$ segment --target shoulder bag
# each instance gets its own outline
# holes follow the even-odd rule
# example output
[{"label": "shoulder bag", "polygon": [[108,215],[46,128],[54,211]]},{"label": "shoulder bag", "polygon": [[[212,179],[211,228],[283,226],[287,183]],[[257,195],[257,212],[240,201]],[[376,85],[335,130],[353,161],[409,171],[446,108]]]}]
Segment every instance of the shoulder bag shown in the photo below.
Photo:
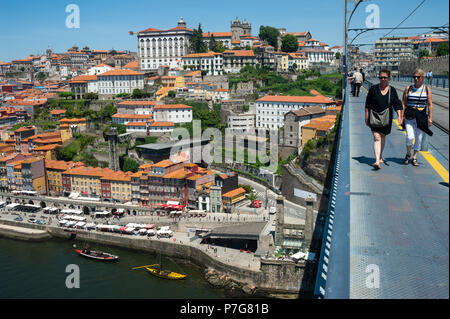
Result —
[{"label": "shoulder bag", "polygon": [[390,98],[391,90],[389,87],[388,98],[388,108],[380,112],[377,112],[372,109],[370,109],[369,116],[369,122],[371,127],[379,128],[388,126],[390,122]]}]

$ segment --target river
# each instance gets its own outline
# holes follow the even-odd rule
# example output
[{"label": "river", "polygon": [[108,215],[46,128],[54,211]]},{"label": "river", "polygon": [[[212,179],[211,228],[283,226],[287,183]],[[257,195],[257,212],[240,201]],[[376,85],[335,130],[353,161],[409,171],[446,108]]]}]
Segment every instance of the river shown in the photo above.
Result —
[{"label": "river", "polygon": [[[74,243],[79,248],[83,247],[84,243],[74,241],[55,239],[43,242],[26,242],[0,238],[0,298],[81,299],[109,299],[113,298],[128,299],[211,299],[226,298],[223,290],[211,287],[203,278],[201,270],[194,265],[170,258],[162,257],[163,268],[169,270],[187,275],[186,280],[172,281],[153,276],[144,269],[131,270],[132,267],[159,263],[159,256],[151,253],[135,251],[121,248],[92,244],[91,249],[104,251],[120,256],[120,260],[112,263],[92,260],[78,255],[72,250]],[[73,276],[73,271],[66,272],[67,265],[77,265],[79,269],[79,288],[66,288],[66,280],[68,276]]]}]

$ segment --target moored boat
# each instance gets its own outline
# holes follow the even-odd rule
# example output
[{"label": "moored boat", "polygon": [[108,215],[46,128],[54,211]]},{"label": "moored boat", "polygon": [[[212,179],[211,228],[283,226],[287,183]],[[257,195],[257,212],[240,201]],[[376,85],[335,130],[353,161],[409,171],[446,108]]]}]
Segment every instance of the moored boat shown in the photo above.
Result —
[{"label": "moored boat", "polygon": [[149,265],[132,268],[133,269],[145,268],[149,273],[158,277],[166,279],[174,280],[178,280],[185,279],[186,275],[181,274],[170,271],[162,270],[160,265],[159,264],[155,264],[153,265]]},{"label": "moored boat", "polygon": [[93,259],[107,261],[114,261],[119,259],[119,256],[114,255],[107,253],[99,251],[95,251],[87,249],[74,249],[75,252],[82,256]]}]

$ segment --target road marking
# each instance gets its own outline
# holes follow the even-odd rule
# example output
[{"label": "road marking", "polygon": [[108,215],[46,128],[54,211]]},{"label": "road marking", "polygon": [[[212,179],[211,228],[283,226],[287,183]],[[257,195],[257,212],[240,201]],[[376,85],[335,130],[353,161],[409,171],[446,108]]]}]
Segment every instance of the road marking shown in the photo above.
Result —
[{"label": "road marking", "polygon": [[[444,182],[449,183],[449,173],[444,167],[444,166],[437,161],[434,156],[433,156],[427,151],[420,151],[420,153],[428,162],[431,166],[439,175],[444,181]],[[393,121],[401,130],[401,126],[399,124],[397,119],[393,119]],[[406,136],[406,132],[402,129],[403,134]]]}]

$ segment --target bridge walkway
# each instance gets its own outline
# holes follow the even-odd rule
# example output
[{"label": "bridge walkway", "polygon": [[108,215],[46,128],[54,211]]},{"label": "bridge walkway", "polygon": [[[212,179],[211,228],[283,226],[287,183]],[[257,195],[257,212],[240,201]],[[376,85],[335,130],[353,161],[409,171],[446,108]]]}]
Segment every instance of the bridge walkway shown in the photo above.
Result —
[{"label": "bridge walkway", "polygon": [[377,171],[371,166],[375,162],[372,133],[364,122],[364,108],[367,89],[363,88],[359,97],[349,96],[344,104],[333,183],[331,187],[331,197],[323,240],[323,245],[319,262],[315,293],[318,298],[386,299],[421,298],[449,298],[449,185],[448,162],[443,164],[433,156],[431,152],[421,152],[418,158],[420,166],[404,165],[403,160],[406,152],[404,132],[393,122],[392,133],[387,137],[384,155],[387,164]]}]

